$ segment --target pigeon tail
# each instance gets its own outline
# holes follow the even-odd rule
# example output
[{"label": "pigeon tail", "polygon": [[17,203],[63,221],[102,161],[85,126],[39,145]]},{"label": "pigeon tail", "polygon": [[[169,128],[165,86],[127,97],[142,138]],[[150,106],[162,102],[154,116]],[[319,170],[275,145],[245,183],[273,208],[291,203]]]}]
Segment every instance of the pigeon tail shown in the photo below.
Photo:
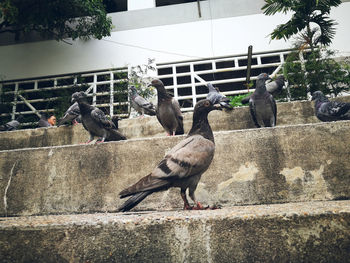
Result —
[{"label": "pigeon tail", "polygon": [[149,195],[154,191],[145,191],[147,192],[143,192],[137,193],[132,196],[118,208],[118,211],[121,212],[125,212],[130,210],[137,205],[142,201]]},{"label": "pigeon tail", "polygon": [[112,141],[127,140],[127,139],[123,134],[118,131],[114,129],[110,129],[109,132],[109,133],[105,140],[106,142],[108,141]]}]

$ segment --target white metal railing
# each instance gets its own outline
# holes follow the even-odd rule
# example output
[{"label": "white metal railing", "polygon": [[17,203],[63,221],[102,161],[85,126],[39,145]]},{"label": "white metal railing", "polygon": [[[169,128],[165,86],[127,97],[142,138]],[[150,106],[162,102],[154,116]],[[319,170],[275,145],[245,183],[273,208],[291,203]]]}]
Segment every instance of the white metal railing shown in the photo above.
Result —
[{"label": "white metal railing", "polygon": [[[30,94],[34,94],[37,92],[68,91],[75,87],[80,87],[82,91],[85,84],[89,88],[85,91],[92,100],[92,105],[104,108],[104,111],[111,116],[117,115],[123,117],[128,116],[130,109],[128,100],[127,83],[123,89],[116,89],[121,82],[127,82],[130,72],[130,68],[114,69],[96,72],[84,73],[77,73],[68,75],[35,79],[0,82],[0,102],[3,101],[3,97],[13,96],[6,102],[10,102],[12,106],[8,108],[5,112],[0,112],[0,122],[4,117],[14,119],[20,114],[40,116],[40,112],[54,112],[55,108],[42,108],[39,103],[54,101],[61,99],[60,94],[49,98],[45,97],[31,98]],[[206,86],[208,82],[218,86],[224,86],[225,89],[220,91],[225,95],[245,94],[255,89],[248,90],[246,85],[247,58],[247,54],[233,56],[221,57],[170,63],[157,64],[157,76],[164,82],[166,90],[172,90],[173,95],[180,103],[182,111],[191,111],[198,100],[207,97],[207,90]],[[272,76],[276,75],[281,69],[284,62],[285,56],[294,51],[290,49],[261,53],[256,53],[252,55],[251,80],[255,80],[257,76],[260,72],[266,72]],[[215,75],[225,73],[232,74],[236,72],[235,76],[228,78]],[[115,94],[126,94],[123,100],[116,101]],[[125,107],[124,112],[117,111],[121,106]],[[104,97],[104,102],[99,101],[100,97]],[[181,80],[177,79],[185,77],[187,81]],[[202,89],[202,92],[197,92],[198,87]],[[29,125],[34,123],[24,123],[23,126]],[[210,68],[203,68],[203,65]],[[224,62],[227,66],[222,66]],[[211,76],[210,81],[207,76]]]},{"label": "white metal railing", "polygon": [[[40,118],[40,112],[54,112],[55,108],[43,108],[38,104],[59,100],[61,96],[56,96],[48,98],[30,98],[30,96],[39,92],[43,95],[46,92],[59,91],[67,91],[73,89],[81,89],[87,93],[88,97],[92,97],[92,104],[97,107],[108,108],[108,114],[111,116],[117,115],[122,117],[128,116],[129,109],[123,112],[116,112],[116,107],[125,105],[129,107],[127,91],[127,87],[123,90],[115,89],[116,85],[128,81],[128,68],[122,68],[98,72],[75,74],[47,78],[10,81],[0,83],[0,96],[1,102],[4,102],[4,97],[12,97],[11,102],[7,99],[4,103],[12,103],[12,111],[0,112],[0,118],[9,117],[13,120],[19,115],[36,115]],[[126,94],[124,101],[116,101],[115,94]],[[21,124],[24,126],[32,125],[32,122]],[[98,102],[98,98],[103,98],[104,102]],[[66,81],[70,82],[69,84],[63,83]],[[88,87],[85,91],[83,87]]]},{"label": "white metal railing", "polygon": [[[205,86],[209,82],[215,85],[226,85],[225,91],[220,91],[225,95],[231,95],[244,94],[255,90],[253,89],[248,90],[246,86],[244,86],[246,79],[246,73],[247,67],[245,62],[247,61],[247,54],[243,54],[233,56],[213,58],[180,62],[157,64],[157,71],[158,77],[164,82],[166,90],[173,90],[173,96],[179,101],[187,100],[188,101],[187,105],[181,105],[181,111],[192,111],[198,99],[205,98],[207,94],[197,94],[196,87]],[[285,60],[285,56],[292,52],[294,50],[289,49],[287,50],[281,50],[263,53],[253,53],[251,69],[252,72],[267,72],[273,77],[280,71]],[[215,74],[226,72],[230,72],[233,73],[238,71],[245,72],[238,76],[230,78],[220,79],[215,77]],[[211,69],[196,70],[195,67],[202,65],[211,65]],[[178,82],[178,77],[188,77],[188,82],[180,84]],[[231,62],[232,66],[222,67],[217,65],[223,62]],[[187,67],[189,70],[185,72],[176,72],[179,67]],[[206,80],[203,76],[212,74],[213,78],[212,80]],[[189,95],[180,95],[182,89],[186,89]],[[252,74],[250,80],[255,80],[258,74]],[[171,73],[162,73],[162,71],[171,71]],[[232,88],[229,87],[231,84]]]}]

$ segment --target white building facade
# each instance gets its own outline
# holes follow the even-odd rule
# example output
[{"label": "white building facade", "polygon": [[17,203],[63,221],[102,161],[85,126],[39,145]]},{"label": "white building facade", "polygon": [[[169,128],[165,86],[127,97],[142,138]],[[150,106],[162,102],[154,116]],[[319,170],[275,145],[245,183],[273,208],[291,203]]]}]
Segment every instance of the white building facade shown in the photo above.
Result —
[{"label": "white building facade", "polygon": [[[179,101],[183,111],[192,110],[197,100],[206,96],[207,89],[204,84],[209,81],[217,85],[224,94],[231,95],[247,92],[242,87],[247,66],[246,57],[248,46],[253,46],[252,77],[259,74],[258,68],[265,68],[269,74],[275,72],[285,59],[287,49],[292,48],[292,43],[281,40],[271,40],[269,35],[277,25],[289,21],[290,15],[277,14],[273,16],[265,16],[262,12],[263,0],[115,0],[121,9],[116,12],[109,13],[112,19],[114,27],[110,37],[106,37],[101,40],[75,41],[68,39],[59,42],[54,40],[13,42],[13,36],[0,35],[0,91],[7,96],[13,96],[14,106],[8,107],[0,115],[0,122],[2,117],[14,119],[19,113],[40,115],[35,111],[43,110],[43,100],[34,94],[39,90],[57,89],[57,93],[78,81],[77,74],[84,77],[89,85],[93,104],[103,108],[112,116],[126,110],[118,108],[127,105],[127,97],[121,101],[116,101],[115,84],[124,80],[128,67],[147,63],[149,58],[156,59],[158,75],[164,82],[167,88]],[[331,10],[331,18],[337,21],[336,32],[331,48],[339,51],[338,56],[349,56],[350,1],[345,1],[338,7]],[[46,111],[55,111],[52,107]],[[17,96],[18,91],[22,91],[21,95]]]},{"label": "white building facade", "polygon": [[[99,70],[122,67],[146,63],[148,58],[155,58],[156,63],[197,59],[246,53],[248,45],[253,45],[253,52],[262,52],[290,48],[293,44],[282,40],[270,40],[269,35],[276,26],[288,20],[289,15],[264,16],[260,8],[264,5],[264,0],[210,0],[177,4],[156,7],[158,0],[127,0],[127,11],[110,13],[115,27],[110,37],[106,37],[102,40],[76,41],[67,40],[71,45],[61,42],[53,41],[43,41],[14,44],[5,44],[11,42],[0,41],[0,72],[1,80],[12,80]],[[332,9],[331,16],[338,24],[335,38],[331,48],[339,50],[342,55],[349,55],[350,49],[348,45],[350,38],[349,30],[350,22],[350,4],[347,0],[340,7]],[[172,0],[167,2],[185,2]]]}]

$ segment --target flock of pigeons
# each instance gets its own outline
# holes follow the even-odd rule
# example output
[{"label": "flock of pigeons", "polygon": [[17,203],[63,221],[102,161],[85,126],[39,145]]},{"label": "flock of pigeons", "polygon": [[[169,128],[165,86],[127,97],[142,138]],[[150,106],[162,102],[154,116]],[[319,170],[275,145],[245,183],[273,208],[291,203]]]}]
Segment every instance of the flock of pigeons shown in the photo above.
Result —
[{"label": "flock of pigeons", "polygon": [[[155,192],[166,190],[172,187],[180,187],[185,209],[206,209],[195,199],[195,191],[202,174],[208,169],[214,156],[215,146],[213,133],[208,121],[208,115],[212,110],[233,109],[228,98],[222,94],[209,82],[208,87],[209,91],[206,99],[200,101],[195,105],[194,109],[192,126],[186,138],[171,149],[152,172],[118,194],[122,198],[129,197],[127,201],[118,208],[119,211],[127,211],[133,208],[149,195]],[[88,143],[92,141],[94,137],[98,137],[97,142],[126,140],[125,136],[118,131],[118,118],[109,120],[101,110],[89,104],[85,93],[83,91],[72,94],[72,105],[58,122],[58,126],[70,121],[75,122],[78,117],[90,135]],[[134,109],[141,114],[155,115],[168,135],[177,135],[184,134],[183,123],[183,118],[178,101],[167,92],[161,80],[155,79],[149,84],[157,89],[157,107],[140,96],[135,87],[130,87],[131,102]],[[275,81],[265,83],[269,78],[268,74],[262,72],[257,79],[254,93],[242,100],[243,105],[249,103],[251,117],[256,127],[275,127],[277,120],[277,107],[273,96],[281,91],[284,84],[283,76],[277,77]],[[322,121],[350,120],[350,103],[345,103],[328,100],[320,90],[313,93],[312,100],[315,100],[315,115]],[[4,125],[0,130],[13,129],[13,121]],[[189,196],[196,205],[190,206],[186,194],[188,188]]]}]

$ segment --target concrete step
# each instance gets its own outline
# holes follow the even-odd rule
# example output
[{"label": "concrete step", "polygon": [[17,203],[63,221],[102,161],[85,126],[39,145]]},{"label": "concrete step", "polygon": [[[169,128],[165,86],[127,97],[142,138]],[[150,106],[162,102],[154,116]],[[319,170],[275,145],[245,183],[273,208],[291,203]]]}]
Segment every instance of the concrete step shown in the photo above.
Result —
[{"label": "concrete step", "polygon": [[[224,206],[255,204],[279,203],[295,201],[350,199],[350,146],[350,121],[287,126],[270,128],[215,132],[216,151],[213,162],[206,173],[204,173],[196,191],[197,199],[205,204],[220,204]],[[0,191],[4,201],[0,203],[0,215],[22,215],[99,212],[114,211],[124,200],[119,199],[118,193],[152,171],[168,150],[178,143],[185,136],[158,137],[90,145],[59,146],[0,151]],[[182,208],[182,203],[178,188],[148,196],[137,208],[142,210]]]},{"label": "concrete step", "polygon": [[[87,141],[89,136],[86,130],[80,124],[73,127],[66,126],[46,128],[31,129],[0,133],[0,150],[5,150],[22,148],[51,146],[68,145],[76,144]],[[216,111],[210,113],[209,118],[213,131],[220,131],[244,129],[251,128],[255,128],[250,116],[248,107],[242,107],[226,112],[220,112]],[[299,102],[281,103],[277,103],[278,111],[278,116],[277,121],[278,125],[300,124],[313,123],[319,122],[314,115],[313,103],[306,101],[297,101]],[[165,136],[165,132],[155,117],[150,117],[130,119],[125,119],[119,122],[120,130],[128,139],[161,136]],[[184,113],[184,128],[186,134],[192,126],[192,113]],[[350,96],[346,98],[350,101]]]},{"label": "concrete step", "polygon": [[0,218],[0,262],[7,262],[163,262],[304,262],[350,262],[350,201],[321,201],[311,202],[235,207],[228,207],[216,210],[196,211],[172,211],[141,213],[106,213],[75,215],[60,215],[4,218]]}]

